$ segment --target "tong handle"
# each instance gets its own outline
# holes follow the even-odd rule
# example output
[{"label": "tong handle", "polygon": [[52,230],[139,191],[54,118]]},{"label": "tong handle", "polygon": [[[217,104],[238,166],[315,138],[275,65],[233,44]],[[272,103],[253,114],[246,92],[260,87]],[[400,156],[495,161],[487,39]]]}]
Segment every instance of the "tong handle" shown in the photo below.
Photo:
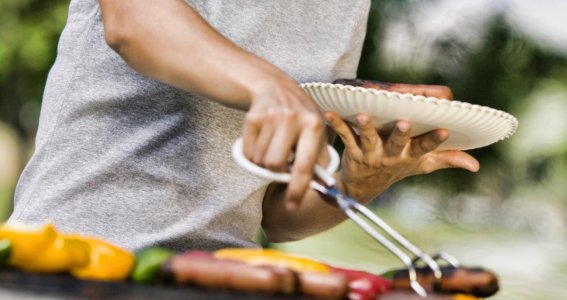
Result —
[{"label": "tong handle", "polygon": [[[248,159],[243,152],[243,141],[241,137],[234,142],[232,149],[232,155],[238,165],[247,171],[257,176],[268,179],[272,181],[287,183],[291,180],[291,174],[288,172],[275,172],[259,166]],[[340,157],[336,150],[331,145],[327,145],[330,160],[326,168],[321,167],[317,165],[315,167],[315,174],[319,177],[327,184],[327,181],[332,180],[331,174],[335,173],[338,169],[340,162]]]}]

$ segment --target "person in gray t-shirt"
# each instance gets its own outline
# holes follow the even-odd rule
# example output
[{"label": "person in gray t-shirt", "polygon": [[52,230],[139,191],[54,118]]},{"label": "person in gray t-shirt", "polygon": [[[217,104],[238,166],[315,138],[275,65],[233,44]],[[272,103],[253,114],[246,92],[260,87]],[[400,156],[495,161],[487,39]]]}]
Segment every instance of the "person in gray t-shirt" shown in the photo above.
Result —
[{"label": "person in gray t-shirt", "polygon": [[[62,231],[99,236],[131,250],[157,244],[179,250],[196,249],[214,249],[231,246],[255,246],[249,239],[260,226],[271,241],[295,240],[327,229],[345,220],[340,211],[326,204],[308,187],[314,163],[325,163],[326,130],[324,120],[315,103],[298,87],[297,82],[331,81],[337,78],[355,78],[366,28],[370,0],[229,1],[215,0],[71,0],[67,24],[59,41],[58,55],[47,80],[34,154],[21,176],[16,192],[14,213],[8,222],[44,223],[52,222]],[[408,176],[448,167],[460,167],[476,172],[479,162],[461,151],[433,151],[447,136],[446,131],[437,130],[415,139],[408,138],[409,122],[400,122],[388,138],[382,141],[365,114],[358,115],[360,137],[355,137],[345,123],[334,113],[327,112],[325,118],[346,144],[342,170],[336,174],[341,189],[366,204],[394,182]],[[257,164],[273,170],[283,170],[292,148],[295,152],[291,183],[286,186],[264,181],[239,169],[230,157],[230,144],[240,136],[244,137],[244,154]]]}]

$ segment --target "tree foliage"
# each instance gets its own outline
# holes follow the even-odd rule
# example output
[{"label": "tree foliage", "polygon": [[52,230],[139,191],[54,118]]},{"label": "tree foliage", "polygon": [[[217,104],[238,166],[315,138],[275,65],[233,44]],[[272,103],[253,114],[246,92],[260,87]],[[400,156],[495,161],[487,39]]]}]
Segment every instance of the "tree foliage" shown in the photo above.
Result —
[{"label": "tree foliage", "polygon": [[57,43],[58,38],[65,23],[69,1],[63,0],[42,1],[38,0],[0,0],[0,120],[12,125],[24,137],[35,135],[38,114],[47,73],[55,58]]}]

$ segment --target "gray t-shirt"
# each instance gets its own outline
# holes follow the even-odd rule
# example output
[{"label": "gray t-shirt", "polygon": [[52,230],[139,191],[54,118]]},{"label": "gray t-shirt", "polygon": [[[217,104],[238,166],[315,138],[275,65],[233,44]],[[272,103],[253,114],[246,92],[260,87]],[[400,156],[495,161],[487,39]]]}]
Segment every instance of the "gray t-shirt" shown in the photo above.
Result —
[{"label": "gray t-shirt", "polygon": [[[21,176],[15,196],[15,210],[9,222],[43,223],[52,222],[62,231],[98,236],[130,249],[159,245],[179,250],[196,249],[212,249],[231,246],[254,246],[250,239],[260,226],[262,215],[261,204],[268,182],[242,171],[233,161],[230,153],[231,143],[240,136],[245,112],[223,106],[213,101],[169,86],[139,74],[127,65],[105,42],[100,9],[97,0],[71,0],[67,24],[59,41],[58,55],[47,80],[34,154]],[[355,78],[365,32],[370,0],[229,1],[215,0],[187,1],[218,31],[236,44],[276,65],[298,82],[331,81],[338,77]]]}]

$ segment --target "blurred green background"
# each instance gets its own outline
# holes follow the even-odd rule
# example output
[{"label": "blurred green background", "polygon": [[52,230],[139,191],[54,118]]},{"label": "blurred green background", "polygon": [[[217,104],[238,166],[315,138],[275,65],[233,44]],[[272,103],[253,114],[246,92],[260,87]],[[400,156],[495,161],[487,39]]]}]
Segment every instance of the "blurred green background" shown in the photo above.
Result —
[{"label": "blurred green background", "polygon": [[[511,139],[470,152],[481,161],[481,170],[477,175],[454,169],[406,179],[390,188],[371,205],[376,212],[418,245],[430,252],[446,250],[468,265],[481,265],[495,270],[501,277],[503,289],[494,299],[567,299],[567,215],[567,17],[567,1],[491,0],[431,1],[373,0],[368,33],[358,77],[395,82],[443,84],[452,87],[456,99],[492,107],[512,113],[520,120],[519,130]],[[0,0],[0,219],[5,219],[10,214],[14,189],[18,176],[32,152],[46,76],[55,56],[58,37],[65,23],[68,0]],[[401,266],[398,261],[348,221],[336,228],[300,242],[272,245],[278,248],[307,255],[340,265],[378,272]]]}]

